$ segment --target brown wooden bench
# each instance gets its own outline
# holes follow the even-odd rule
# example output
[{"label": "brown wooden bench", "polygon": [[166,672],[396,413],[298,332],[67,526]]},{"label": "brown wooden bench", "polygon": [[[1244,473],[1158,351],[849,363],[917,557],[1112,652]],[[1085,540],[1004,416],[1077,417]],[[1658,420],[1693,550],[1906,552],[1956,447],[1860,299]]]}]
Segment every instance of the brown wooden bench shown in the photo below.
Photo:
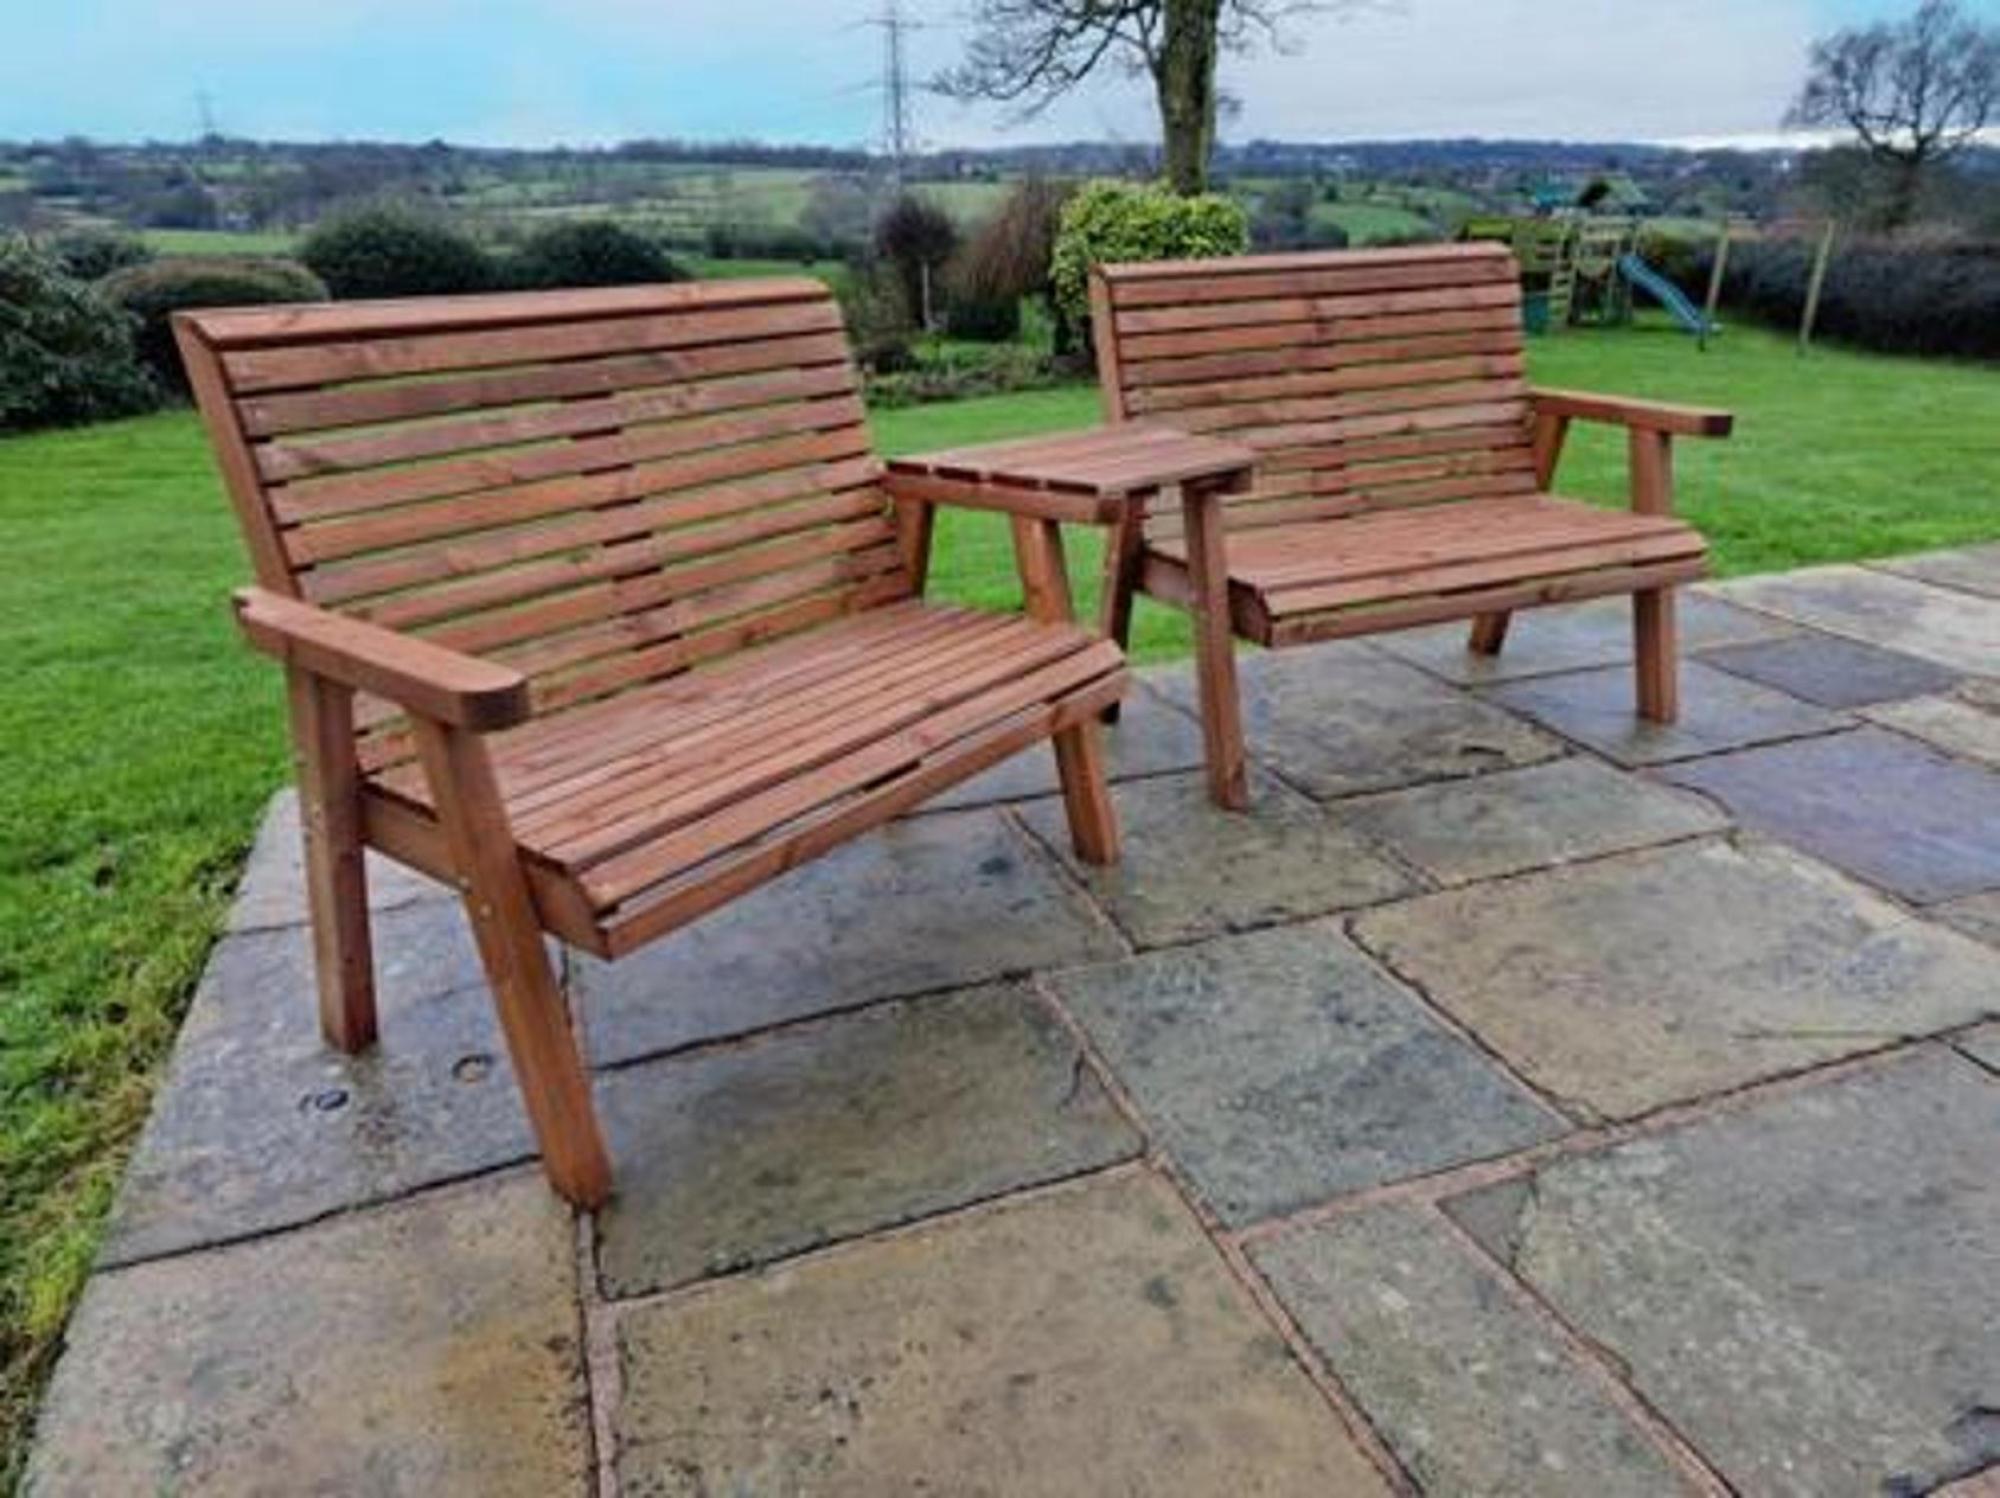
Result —
[{"label": "brown wooden bench", "polygon": [[[869,443],[838,308],[819,281],[781,280],[183,314],[175,331],[259,580],[236,596],[243,631],[288,668],[323,1032],[349,1052],[374,1040],[376,1020],[362,850],[366,844],[461,888],[550,1180],[570,1200],[594,1205],[611,1187],[607,1154],[542,931],[606,958],[619,957],[1037,741],[1053,737],[1076,848],[1095,863],[1118,854],[1097,723],[1128,685],[1120,649],[1069,622],[1056,523],[1029,510],[1015,521],[1032,618],[940,606],[922,601],[930,501],[891,497]],[[1010,495],[971,486],[970,501],[1007,509]]]},{"label": "brown wooden bench", "polygon": [[[1257,482],[1179,513],[1129,509],[1111,533],[1103,598],[1105,632],[1123,642],[1135,590],[1193,611],[1212,793],[1227,806],[1246,798],[1231,635],[1274,647],[1471,618],[1471,650],[1498,653],[1512,610],[1609,594],[1634,595],[1639,713],[1666,722],[1677,715],[1674,587],[1704,575],[1706,546],[1697,530],[1672,516],[1671,437],[1727,435],[1733,418],[1724,412],[1528,387],[1516,262],[1503,245],[1467,244],[1100,266],[1092,279],[1093,327],[1106,414],[1234,438],[1259,452]],[[1571,420],[1616,422],[1629,430],[1631,505],[1626,513],[1555,498],[1548,491]]]}]

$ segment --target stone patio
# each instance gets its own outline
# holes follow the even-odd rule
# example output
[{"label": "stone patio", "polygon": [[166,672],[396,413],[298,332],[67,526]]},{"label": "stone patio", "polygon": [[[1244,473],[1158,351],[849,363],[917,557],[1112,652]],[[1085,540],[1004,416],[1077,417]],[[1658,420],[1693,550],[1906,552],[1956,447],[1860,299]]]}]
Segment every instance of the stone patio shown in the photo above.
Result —
[{"label": "stone patio", "polygon": [[290,796],[275,803],[130,1172],[48,1398],[28,1479],[34,1494],[1619,1494],[1992,1495],[2000,1486],[2000,546],[1708,587],[1688,600],[1685,722],[1662,731],[1632,721],[1624,608],[1606,603],[1522,617],[1498,663],[1466,657],[1459,627],[1244,659],[1256,806],[1238,818],[1206,806],[1186,670],[1152,671],[1115,738],[1128,860],[1112,874],[1072,863],[1043,751],[615,966],[564,957],[620,1176],[613,1205],[578,1219],[545,1190],[460,912],[436,885],[377,868],[383,1046],[350,1062],[317,1042]]}]

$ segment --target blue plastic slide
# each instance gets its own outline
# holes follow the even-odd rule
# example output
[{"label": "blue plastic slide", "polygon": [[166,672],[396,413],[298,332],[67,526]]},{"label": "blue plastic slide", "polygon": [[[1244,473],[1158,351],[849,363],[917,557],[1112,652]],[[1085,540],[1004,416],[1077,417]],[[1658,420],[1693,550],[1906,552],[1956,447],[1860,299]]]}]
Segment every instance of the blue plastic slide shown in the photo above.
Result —
[{"label": "blue plastic slide", "polygon": [[1704,315],[1679,287],[1662,275],[1635,253],[1627,252],[1617,262],[1618,271],[1625,279],[1646,292],[1668,310],[1680,326],[1688,332],[1699,335],[1705,331],[1712,334],[1720,330],[1713,326],[1704,327]]}]

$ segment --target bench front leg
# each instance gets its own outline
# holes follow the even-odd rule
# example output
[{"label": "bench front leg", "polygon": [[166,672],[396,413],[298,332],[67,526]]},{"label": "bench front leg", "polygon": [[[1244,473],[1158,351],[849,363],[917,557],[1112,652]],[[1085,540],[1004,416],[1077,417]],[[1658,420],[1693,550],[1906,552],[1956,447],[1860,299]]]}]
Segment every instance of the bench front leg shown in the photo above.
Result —
[{"label": "bench front leg", "polygon": [[[1546,493],[1551,490],[1571,423],[1571,416],[1559,411],[1543,410],[1535,414],[1532,425],[1532,456],[1537,491]],[[1470,630],[1467,649],[1476,654],[1496,656],[1502,652],[1511,619],[1511,611],[1500,611],[1476,616]]]},{"label": "bench front leg", "polygon": [[361,1052],[377,1041],[378,1025],[361,819],[360,774],[354,737],[353,690],[295,666],[286,671],[299,800],[304,872],[322,1033],[328,1044],[349,1055]]},{"label": "bench front leg", "polygon": [[520,1087],[551,1184],[558,1193],[582,1209],[596,1208],[609,1197],[612,1177],[609,1158],[562,997],[548,959],[539,922],[485,744],[475,733],[416,717],[414,725],[416,741]]},{"label": "bench front leg", "polygon": [[1181,487],[1193,627],[1198,700],[1210,796],[1216,804],[1235,811],[1249,807],[1246,761],[1229,601],[1223,508],[1224,497],[1234,486],[1186,484]]}]

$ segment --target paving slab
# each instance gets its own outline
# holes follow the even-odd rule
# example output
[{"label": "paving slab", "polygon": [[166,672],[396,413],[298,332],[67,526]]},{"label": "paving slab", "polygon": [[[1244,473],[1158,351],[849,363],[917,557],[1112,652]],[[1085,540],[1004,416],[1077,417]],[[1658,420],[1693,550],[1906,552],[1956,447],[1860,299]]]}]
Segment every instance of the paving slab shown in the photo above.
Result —
[{"label": "paving slab", "polygon": [[1729,821],[1700,798],[1678,793],[1586,758],[1577,757],[1462,781],[1444,782],[1351,801],[1341,807],[1342,818],[1443,884],[1454,885],[1721,830]]},{"label": "paving slab", "polygon": [[[1355,641],[1238,655],[1244,729],[1252,755],[1296,785],[1322,799],[1495,770],[1557,757],[1562,745],[1515,718]],[[1191,676],[1164,678],[1158,688],[1192,713],[1196,692]]]},{"label": "paving slab", "polygon": [[1859,566],[1840,565],[1733,580],[1715,589],[1730,600],[1803,624],[1925,658],[1963,673],[1994,675],[2000,656],[2000,601]]},{"label": "paving slab", "polygon": [[1565,1125],[1467,1043],[1450,1033],[1351,944],[1333,922],[1321,921],[1147,954],[1126,962],[1064,973],[1052,983],[1083,1024],[1162,1146],[1224,1221],[1237,1226],[1304,1207],[1349,1191],[1524,1147],[1562,1132]]},{"label": "paving slab", "polygon": [[572,980],[592,1059],[600,1064],[619,1062],[880,999],[983,982],[1029,969],[1097,961],[1122,953],[1123,943],[1036,850],[994,810],[981,810],[904,819],[834,851],[615,964],[579,955]]},{"label": "paving slab", "polygon": [[1914,902],[1931,903],[2000,886],[2000,777],[1878,728],[1865,728],[1832,737],[1747,751],[1662,771],[1669,780],[1716,797],[1746,826],[1772,835]]},{"label": "paving slab", "polygon": [[1961,931],[2000,947],[2000,891],[1991,891],[1928,907],[1926,913]]},{"label": "paving slab", "polygon": [[1777,689],[1808,702],[1834,709],[1859,707],[1949,690],[1959,679],[1958,672],[1923,659],[1817,631],[1802,631],[1782,638],[1706,650],[1699,657],[1704,663]]},{"label": "paving slab", "polygon": [[1834,731],[1851,724],[1854,720],[1693,660],[1681,662],[1680,715],[1673,724],[1654,723],[1637,716],[1631,672],[1617,667],[1509,682],[1490,689],[1484,695],[1624,765],[1640,766],[1698,757],[1748,745]]},{"label": "paving slab", "polygon": [[1924,553],[1872,562],[1871,568],[1931,583],[2000,599],[2000,543],[1986,544]]},{"label": "paving slab", "polygon": [[1526,1075],[1580,1114],[1619,1118],[1980,1018],[2000,1006],[1990,950],[1900,909],[1814,863],[1777,846],[1689,843],[1414,899],[1354,918],[1357,937]]},{"label": "paving slab", "polygon": [[534,1171],[472,1186],[452,1187],[292,1233],[98,1274],[84,1292],[43,1410],[26,1489],[41,1498],[119,1494],[492,1494],[539,1498],[588,1492],[590,1452],[579,1340],[573,1221]]},{"label": "paving slab", "polygon": [[[1608,597],[1575,604],[1515,612],[1503,651],[1497,656],[1479,655],[1466,649],[1469,624],[1458,622],[1368,637],[1379,648],[1459,684],[1471,685],[1627,663],[1633,660],[1632,608],[1629,597]],[[1791,627],[1754,611],[1738,608],[1701,592],[1681,591],[1677,621],[1684,650],[1783,637]]]},{"label": "paving slab", "polygon": [[626,1494],[948,1494],[974,1498],[1082,1494],[1375,1496],[1389,1491],[1177,1199],[1155,1177],[1137,1174],[1005,1205],[619,1314],[623,1396],[615,1414],[618,1474]]},{"label": "paving slab", "polygon": [[2000,770],[2000,705],[1989,709],[1957,695],[1933,695],[1863,710],[1863,716],[1881,725],[1925,741],[1948,754]]},{"label": "paving slab", "polygon": [[1113,1162],[1137,1153],[1143,1142],[1117,1111],[1056,1016],[1022,986],[997,985],[881,1006],[722,1050],[623,1068],[599,1081],[619,1183],[618,1195],[598,1217],[599,1282],[609,1296],[631,1296],[733,1270]]},{"label": "paving slab", "polygon": [[1922,1492],[2000,1459],[2000,1317],[1989,1314],[2000,1273],[2000,1176],[1992,1168],[2000,1124],[2000,1080],[1940,1047],[1924,1047],[1914,1054],[1600,1153],[1557,1161],[1466,1220],[1563,1317],[1618,1358],[1637,1390],[1743,1493],[1839,1498]]},{"label": "paving slab", "polygon": [[[1142,684],[1125,699],[1118,722],[1103,729],[1108,777],[1115,781],[1197,768],[1203,764],[1203,745],[1196,721]],[[921,812],[1021,800],[1054,794],[1060,787],[1052,748],[1044,741],[924,803]]]},{"label": "paving slab", "polygon": [[531,1156],[535,1149],[465,918],[455,901],[425,901],[378,913],[374,921],[381,1040],[352,1058],[328,1046],[319,1035],[311,946],[304,927],[269,929],[226,936],[213,951],[119,1196],[102,1252],[103,1263],[115,1264],[263,1232]]},{"label": "paving slab", "polygon": [[1064,863],[1137,946],[1151,947],[1374,903],[1416,890],[1418,883],[1316,803],[1258,772],[1251,775],[1252,807],[1246,812],[1223,811],[1211,801],[1203,772],[1122,784],[1113,792],[1124,841],[1120,863],[1107,869],[1082,863],[1073,853],[1060,800],[1043,800],[1021,809],[1024,821]]},{"label": "paving slab", "polygon": [[1462,1248],[1446,1225],[1428,1209],[1395,1204],[1286,1231],[1252,1249],[1254,1260],[1305,1335],[1425,1493],[1474,1495],[1587,1494],[1594,1498],[1649,1498],[1699,1492],[1616,1403],[1600,1379],[1570,1358],[1552,1332],[1508,1294],[1500,1275]]},{"label": "paving slab", "polygon": [[[226,922],[226,931],[245,931],[304,923],[308,918],[297,790],[288,786],[274,795],[261,821]],[[366,853],[365,868],[370,909],[378,912],[423,899],[455,900],[455,890],[371,850]]]}]

